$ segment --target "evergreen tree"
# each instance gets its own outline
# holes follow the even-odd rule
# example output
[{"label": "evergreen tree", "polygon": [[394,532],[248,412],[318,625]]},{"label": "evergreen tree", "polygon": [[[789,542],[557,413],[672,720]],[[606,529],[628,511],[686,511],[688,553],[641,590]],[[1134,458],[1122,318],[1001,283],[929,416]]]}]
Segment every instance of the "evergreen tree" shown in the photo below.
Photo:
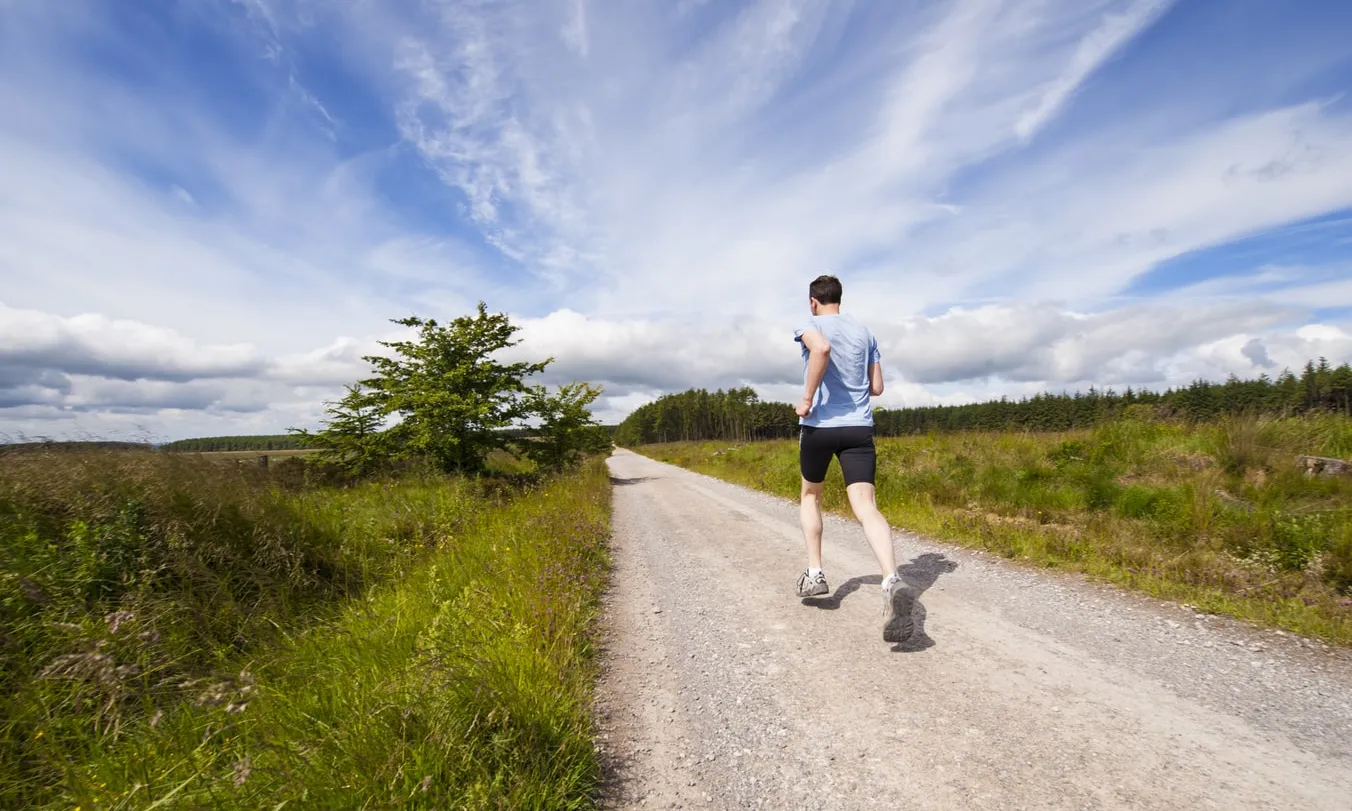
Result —
[{"label": "evergreen tree", "polygon": [[397,449],[381,429],[384,418],[380,404],[359,383],[346,386],[346,395],[338,401],[326,403],[325,428],[314,433],[301,429],[291,429],[319,451],[321,460],[338,465],[357,475],[366,475],[384,466],[393,456]]}]

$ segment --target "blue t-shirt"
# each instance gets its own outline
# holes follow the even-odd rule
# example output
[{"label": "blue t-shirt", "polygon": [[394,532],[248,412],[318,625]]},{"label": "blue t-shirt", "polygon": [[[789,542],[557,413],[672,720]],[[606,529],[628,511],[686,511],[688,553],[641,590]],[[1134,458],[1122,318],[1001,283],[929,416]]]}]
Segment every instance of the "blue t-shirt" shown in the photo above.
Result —
[{"label": "blue t-shirt", "polygon": [[810,353],[801,340],[803,333],[813,330],[820,331],[829,342],[831,350],[825,375],[818,389],[812,410],[807,417],[799,419],[802,425],[820,427],[873,426],[873,418],[870,400],[869,367],[881,360],[876,339],[864,325],[848,314],[812,315],[807,322],[794,331],[795,338],[800,344],[804,366],[804,382]]}]

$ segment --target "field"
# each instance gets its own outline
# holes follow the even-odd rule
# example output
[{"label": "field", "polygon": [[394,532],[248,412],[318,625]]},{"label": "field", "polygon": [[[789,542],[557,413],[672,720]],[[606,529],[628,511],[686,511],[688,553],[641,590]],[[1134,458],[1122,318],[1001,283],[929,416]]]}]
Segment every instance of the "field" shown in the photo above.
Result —
[{"label": "field", "polygon": [[257,450],[201,452],[200,456],[207,459],[222,460],[256,460],[260,457],[266,456],[271,460],[278,460],[288,458],[309,456],[316,453],[315,449],[283,449],[281,450]]},{"label": "field", "polygon": [[[1352,645],[1352,477],[1309,477],[1296,464],[1297,455],[1352,457],[1352,419],[1316,415],[1305,418],[1234,417],[1195,427],[1128,418],[1095,429],[1057,433],[971,432],[879,439],[878,504],[895,526],[984,549],[1038,566],[1064,568],[1210,611]],[[796,500],[799,489],[796,441],[749,443],[705,442],[641,446],[636,450],[655,458]],[[848,510],[838,470],[834,466],[823,497],[827,509]]]},{"label": "field", "polygon": [[599,779],[588,713],[592,681],[591,624],[607,573],[609,481],[600,459],[560,478],[475,480],[411,475],[341,487],[308,486],[256,466],[222,466],[191,454],[111,451],[13,454],[0,462],[0,807],[100,808],[590,807]]}]

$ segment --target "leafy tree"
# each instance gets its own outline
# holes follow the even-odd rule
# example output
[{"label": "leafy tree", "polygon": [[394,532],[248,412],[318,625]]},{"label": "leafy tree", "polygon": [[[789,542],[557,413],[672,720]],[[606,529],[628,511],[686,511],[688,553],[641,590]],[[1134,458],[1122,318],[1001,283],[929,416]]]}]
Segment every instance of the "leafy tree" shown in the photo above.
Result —
[{"label": "leafy tree", "polygon": [[373,365],[375,374],[362,382],[384,415],[396,415],[401,419],[390,431],[392,441],[406,454],[424,457],[444,472],[481,473],[490,451],[506,447],[511,438],[503,430],[529,417],[526,377],[543,371],[549,362],[504,364],[494,358],[494,354],[519,343],[511,338],[518,329],[505,314],[489,314],[481,301],[474,316],[460,316],[446,325],[416,316],[393,320],[397,324],[418,329],[418,338],[410,341],[380,342],[395,353],[393,357],[369,356],[362,358]]},{"label": "leafy tree", "polygon": [[538,429],[516,444],[520,452],[545,470],[556,470],[575,465],[585,453],[609,451],[612,443],[607,431],[593,420],[588,407],[601,393],[601,389],[583,382],[563,385],[551,396],[544,387],[534,387],[526,398],[526,409],[540,421]]},{"label": "leafy tree", "polygon": [[595,423],[587,408],[602,391],[587,383],[570,383],[551,396],[545,388],[528,384],[527,378],[544,370],[551,361],[503,363],[496,354],[519,343],[512,338],[518,329],[505,314],[490,314],[481,301],[475,315],[458,317],[447,324],[417,317],[394,319],[395,323],[418,330],[415,339],[380,343],[392,351],[391,356],[365,356],[373,368],[371,376],[350,387],[345,398],[328,406],[324,429],[313,434],[296,431],[324,450],[324,457],[358,474],[368,473],[396,457],[425,459],[441,471],[474,474],[484,471],[490,452],[514,447],[550,471],[571,465],[588,452],[610,448],[606,430]]}]

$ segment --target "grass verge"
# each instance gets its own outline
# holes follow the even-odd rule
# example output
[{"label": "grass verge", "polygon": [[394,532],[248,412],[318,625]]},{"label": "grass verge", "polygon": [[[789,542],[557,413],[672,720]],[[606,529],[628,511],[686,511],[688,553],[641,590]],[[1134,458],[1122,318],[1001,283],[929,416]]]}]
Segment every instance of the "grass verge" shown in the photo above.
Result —
[{"label": "grass verge", "polygon": [[[1297,454],[1352,456],[1352,421],[1337,417],[1278,419],[1246,417],[1197,428],[1124,419],[1092,430],[1050,434],[976,432],[879,439],[878,504],[894,526],[979,548],[1038,566],[1062,568],[1218,613],[1347,645],[1352,644],[1352,479],[1306,477],[1294,464]],[[797,444],[791,440],[736,445],[713,442],[643,446],[637,450],[653,458],[792,499],[798,498]],[[827,480],[823,505],[834,512],[848,512],[843,485],[836,473]]]},{"label": "grass verge", "polygon": [[0,510],[7,511],[5,543],[5,679],[0,806],[67,808],[577,808],[590,806],[599,777],[587,717],[593,673],[589,631],[605,575],[610,485],[602,462],[514,495],[441,476],[290,492],[263,477],[159,454],[86,459],[85,479],[61,484],[79,469],[18,461],[48,486],[0,474]]}]

